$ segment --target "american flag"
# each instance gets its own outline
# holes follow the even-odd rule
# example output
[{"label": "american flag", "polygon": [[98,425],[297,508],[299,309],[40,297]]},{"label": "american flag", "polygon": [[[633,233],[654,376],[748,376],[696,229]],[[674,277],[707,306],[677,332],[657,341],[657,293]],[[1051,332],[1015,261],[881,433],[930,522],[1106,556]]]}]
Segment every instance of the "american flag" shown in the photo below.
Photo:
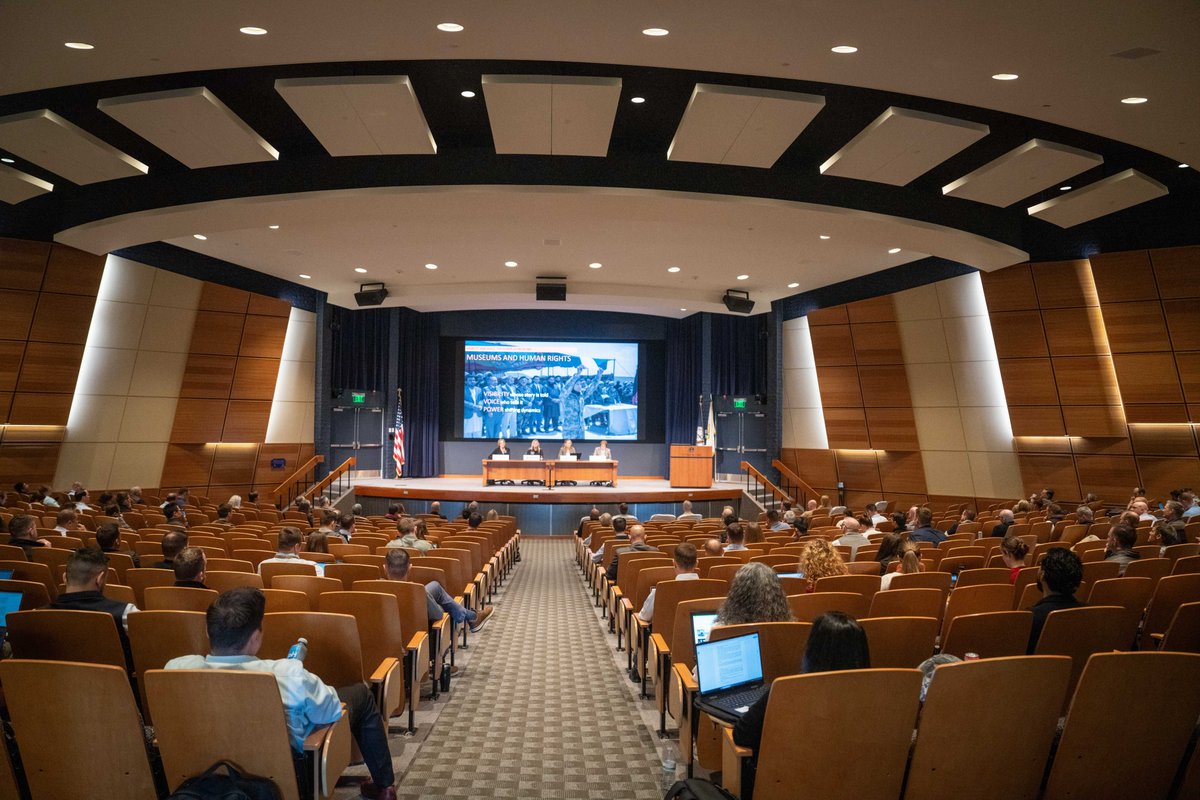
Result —
[{"label": "american flag", "polygon": [[405,437],[403,416],[400,402],[398,399],[395,426],[393,457],[395,463],[396,477],[398,478],[402,477],[403,469],[406,460],[405,451]]}]

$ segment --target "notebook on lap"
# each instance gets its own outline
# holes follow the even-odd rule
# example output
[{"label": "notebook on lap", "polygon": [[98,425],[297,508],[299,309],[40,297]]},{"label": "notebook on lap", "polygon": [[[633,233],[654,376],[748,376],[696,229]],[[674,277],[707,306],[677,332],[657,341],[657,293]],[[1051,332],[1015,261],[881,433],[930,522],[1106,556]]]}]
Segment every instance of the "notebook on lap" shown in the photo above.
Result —
[{"label": "notebook on lap", "polygon": [[764,682],[758,633],[744,635],[696,645],[696,668],[699,691],[696,702],[698,708],[716,718],[734,723],[770,689]]},{"label": "notebook on lap", "polygon": [[691,617],[692,622],[693,644],[700,644],[708,640],[709,633],[717,617],[717,612],[692,612]]}]

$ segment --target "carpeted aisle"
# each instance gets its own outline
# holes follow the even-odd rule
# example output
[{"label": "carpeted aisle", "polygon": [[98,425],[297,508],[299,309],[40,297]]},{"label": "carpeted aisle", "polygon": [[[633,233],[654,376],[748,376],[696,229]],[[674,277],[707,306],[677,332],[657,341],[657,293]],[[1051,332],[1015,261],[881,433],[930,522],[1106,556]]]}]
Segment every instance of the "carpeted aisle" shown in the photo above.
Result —
[{"label": "carpeted aisle", "polygon": [[456,682],[450,698],[406,774],[399,778],[399,795],[408,798],[577,798],[648,800],[662,797],[661,770],[655,745],[639,717],[624,676],[614,667],[612,648],[599,627],[588,594],[581,591],[570,540],[523,538],[522,561],[508,582],[493,618],[478,635],[470,638],[470,662]]}]

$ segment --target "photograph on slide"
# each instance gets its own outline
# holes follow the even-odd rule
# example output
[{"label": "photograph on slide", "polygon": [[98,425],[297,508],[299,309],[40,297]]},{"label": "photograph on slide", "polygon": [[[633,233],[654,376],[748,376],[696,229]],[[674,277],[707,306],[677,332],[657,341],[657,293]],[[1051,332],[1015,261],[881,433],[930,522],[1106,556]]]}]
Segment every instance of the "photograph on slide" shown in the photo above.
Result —
[{"label": "photograph on slide", "polygon": [[633,342],[498,341],[467,340],[464,344],[463,436],[469,439],[509,439],[636,440],[638,436],[638,344]]}]

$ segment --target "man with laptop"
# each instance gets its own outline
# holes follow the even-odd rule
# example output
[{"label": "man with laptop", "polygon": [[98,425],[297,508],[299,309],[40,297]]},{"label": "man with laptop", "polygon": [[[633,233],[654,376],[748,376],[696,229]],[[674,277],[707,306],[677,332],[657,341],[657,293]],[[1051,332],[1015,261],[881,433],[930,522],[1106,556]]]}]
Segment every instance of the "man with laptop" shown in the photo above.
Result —
[{"label": "man with laptop", "polygon": [[[676,546],[673,553],[673,564],[675,573],[674,580],[695,580],[700,578],[696,571],[697,553],[695,545],[684,541]],[[637,615],[643,622],[652,623],[653,619],[656,588],[654,586]]]}]

